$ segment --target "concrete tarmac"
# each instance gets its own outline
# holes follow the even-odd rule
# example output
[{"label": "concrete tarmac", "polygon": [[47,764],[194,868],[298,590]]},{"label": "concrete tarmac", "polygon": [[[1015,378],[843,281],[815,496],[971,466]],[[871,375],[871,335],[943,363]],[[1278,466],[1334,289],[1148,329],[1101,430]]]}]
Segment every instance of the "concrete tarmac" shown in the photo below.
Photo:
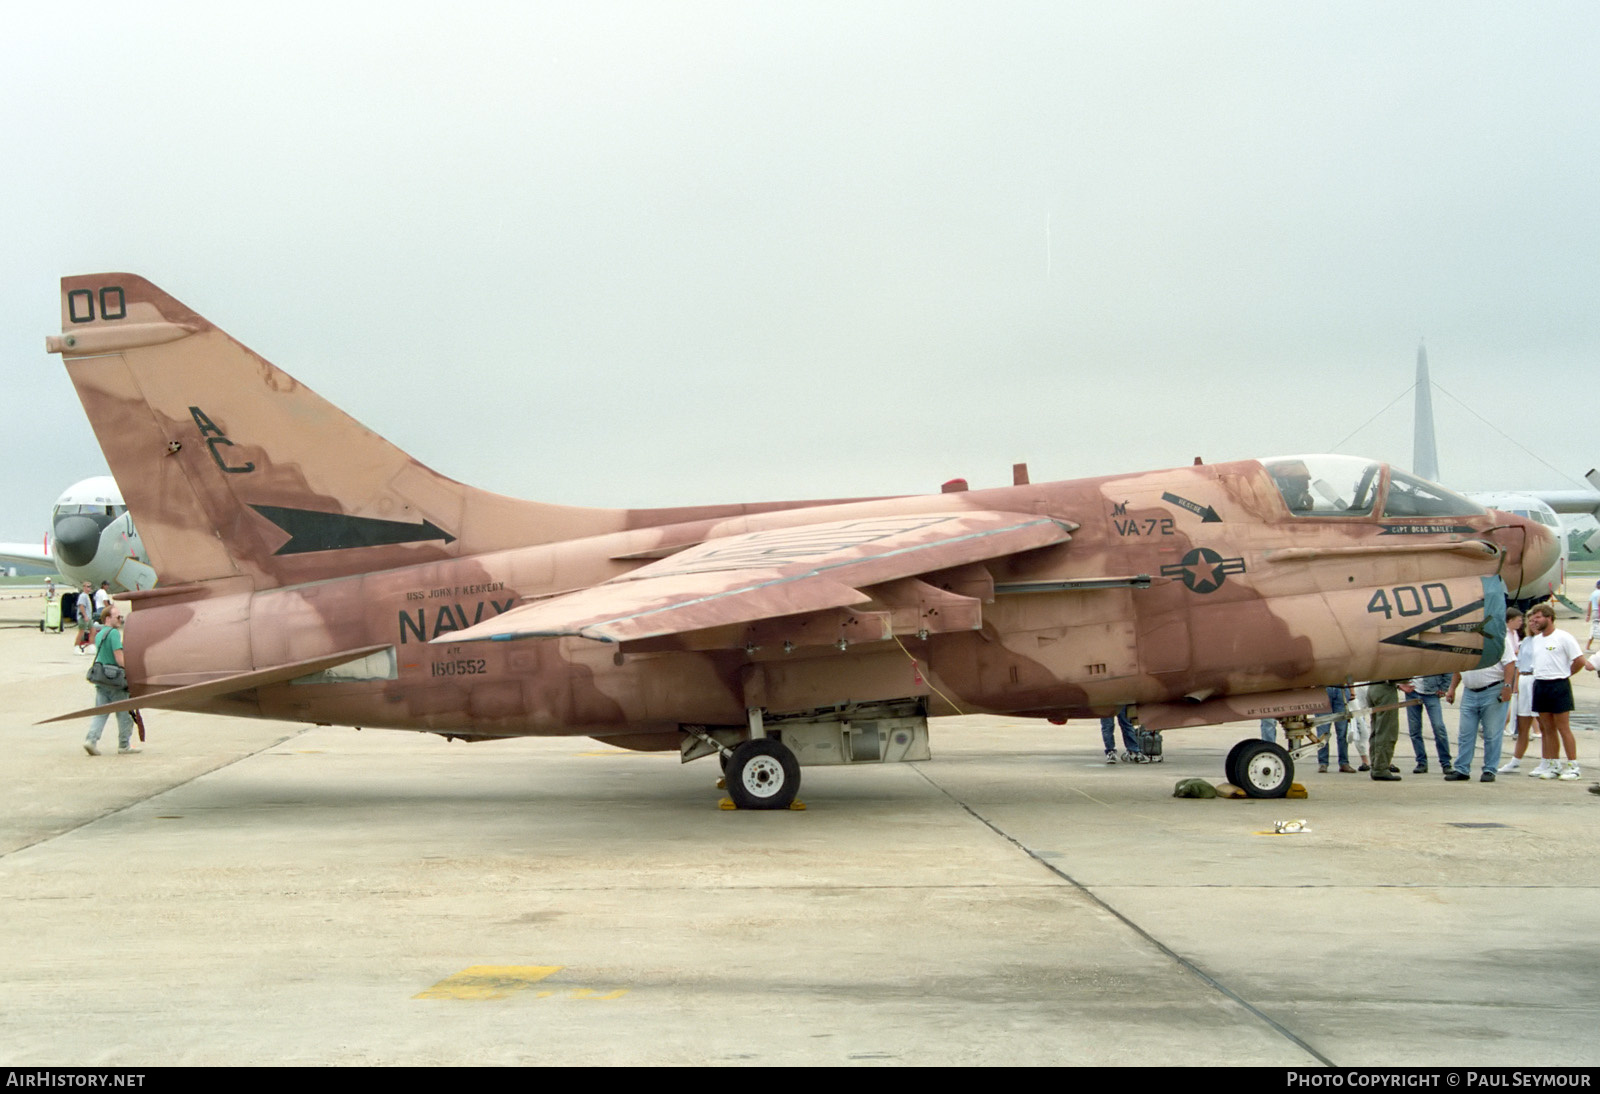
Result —
[{"label": "concrete tarmac", "polygon": [[[895,1064],[1600,1065],[1600,798],[1586,791],[1600,770],[1594,731],[1577,733],[1588,776],[1573,784],[1506,775],[1492,785],[1415,775],[1402,733],[1398,785],[1299,767],[1309,800],[1197,801],[1170,797],[1179,777],[1220,779],[1223,754],[1255,725],[1169,732],[1165,764],[1105,766],[1097,727],[972,717],[935,722],[931,763],[805,770],[802,813],[719,811],[715,762],[622,752],[581,738],[452,745],[436,737],[152,712],[142,754],[88,758],[80,746],[86,723],[32,724],[93,701],[69,636],[0,630],[0,718],[7,760],[0,824],[0,1060],[9,1065],[356,1064]],[[1591,673],[1579,678],[1579,707],[1591,727],[1600,689]],[[1271,835],[1274,820],[1305,818],[1309,832]]]}]

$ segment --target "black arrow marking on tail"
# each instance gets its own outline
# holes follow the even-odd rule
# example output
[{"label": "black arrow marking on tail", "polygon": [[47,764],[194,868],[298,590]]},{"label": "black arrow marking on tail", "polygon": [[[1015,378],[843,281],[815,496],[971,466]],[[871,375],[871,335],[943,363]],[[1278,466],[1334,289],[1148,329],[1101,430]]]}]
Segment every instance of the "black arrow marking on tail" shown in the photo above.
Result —
[{"label": "black arrow marking on tail", "polygon": [[418,524],[349,515],[253,504],[253,509],[289,535],[290,539],[275,551],[274,555],[281,555],[393,545],[442,539],[447,545],[456,538],[427,520]]},{"label": "black arrow marking on tail", "polygon": [[1213,507],[1207,506],[1203,507],[1194,501],[1167,492],[1162,495],[1163,501],[1176,505],[1200,516],[1203,523],[1211,523],[1222,522],[1221,518],[1215,511]]}]

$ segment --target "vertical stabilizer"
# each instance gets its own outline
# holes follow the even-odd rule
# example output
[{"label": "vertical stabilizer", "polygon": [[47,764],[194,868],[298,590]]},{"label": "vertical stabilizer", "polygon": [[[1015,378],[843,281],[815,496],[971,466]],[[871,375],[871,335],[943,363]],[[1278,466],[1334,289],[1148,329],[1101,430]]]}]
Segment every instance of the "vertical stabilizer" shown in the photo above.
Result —
[{"label": "vertical stabilizer", "polygon": [[1439,481],[1438,460],[1435,437],[1430,381],[1425,345],[1419,341],[1416,367],[1413,472],[1423,478],[1432,481]]},{"label": "vertical stabilizer", "polygon": [[48,339],[47,349],[60,353],[163,586],[244,577],[259,589],[608,532],[622,526],[622,513],[520,501],[465,486],[420,464],[145,279],[130,274],[112,273],[64,278],[61,284],[62,334]]}]

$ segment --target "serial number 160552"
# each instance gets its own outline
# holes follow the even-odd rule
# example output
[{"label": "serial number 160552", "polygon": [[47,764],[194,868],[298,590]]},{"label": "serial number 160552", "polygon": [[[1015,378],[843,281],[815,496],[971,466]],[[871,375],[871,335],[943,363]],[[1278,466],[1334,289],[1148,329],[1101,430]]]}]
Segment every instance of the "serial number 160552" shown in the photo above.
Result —
[{"label": "serial number 160552", "polygon": [[431,675],[436,677],[441,676],[476,675],[486,673],[486,661],[482,659],[459,660],[435,662],[431,664]]}]

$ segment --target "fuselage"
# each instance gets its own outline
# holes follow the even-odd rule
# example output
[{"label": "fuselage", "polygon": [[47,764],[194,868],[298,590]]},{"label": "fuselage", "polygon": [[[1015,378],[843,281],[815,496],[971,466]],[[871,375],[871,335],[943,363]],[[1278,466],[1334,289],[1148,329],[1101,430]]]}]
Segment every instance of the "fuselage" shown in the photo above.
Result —
[{"label": "fuselage", "polygon": [[[987,490],[855,502],[672,524],[258,591],[243,577],[137,596],[125,638],[135,690],[179,686],[378,644],[388,650],[319,674],[195,706],[221,713],[487,737],[569,733],[667,743],[683,724],[742,725],[754,677],[771,712],[801,712],[843,703],[925,696],[931,713],[988,712],[1057,717],[1083,716],[1128,703],[1170,703],[1473,667],[1482,658],[1506,587],[1514,597],[1559,557],[1555,538],[1537,521],[1489,510],[1379,464],[1342,457],[1293,457]],[[968,508],[1045,515],[1075,526],[1069,542],[926,578],[982,600],[982,625],[973,630],[856,644],[833,635],[813,645],[762,645],[758,637],[704,649],[692,641],[621,646],[578,638],[452,643],[451,634],[526,602],[610,580],[672,550],[719,536],[870,516],[959,512]]]}]

